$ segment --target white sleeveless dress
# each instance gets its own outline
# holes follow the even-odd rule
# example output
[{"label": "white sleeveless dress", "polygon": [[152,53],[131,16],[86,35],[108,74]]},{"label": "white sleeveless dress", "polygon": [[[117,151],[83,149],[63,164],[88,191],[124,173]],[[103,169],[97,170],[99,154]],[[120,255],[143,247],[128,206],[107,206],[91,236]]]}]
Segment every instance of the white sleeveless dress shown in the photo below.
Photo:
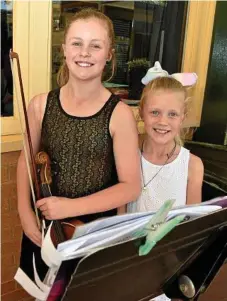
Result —
[{"label": "white sleeveless dress", "polygon": [[161,170],[159,169],[163,166],[153,164],[148,161],[141,155],[144,183],[148,183],[151,178],[160,170],[157,176],[149,183],[146,190],[149,195],[149,198],[143,196],[142,192],[140,196],[135,202],[128,203],[127,212],[140,212],[145,211],[158,210],[165,201],[169,199],[175,199],[174,207],[186,204],[187,187],[188,175],[188,169],[190,154],[189,150],[188,150],[183,147],[182,146],[178,155],[175,160],[170,163],[165,165]]},{"label": "white sleeveless dress", "polygon": [[[188,169],[190,154],[189,150],[188,150],[183,147],[182,146],[178,155],[175,160],[165,165],[160,171],[161,166],[152,164],[148,161],[141,155],[143,175],[144,181],[146,185],[153,176],[160,170],[157,176],[149,183],[146,190],[142,192],[139,198],[134,202],[129,203],[127,207],[127,212],[133,212],[154,211],[158,210],[165,201],[169,199],[175,199],[174,207],[184,205],[186,204],[187,187],[188,175]],[[151,300],[153,301],[169,301],[170,299],[163,295],[157,297]]]}]

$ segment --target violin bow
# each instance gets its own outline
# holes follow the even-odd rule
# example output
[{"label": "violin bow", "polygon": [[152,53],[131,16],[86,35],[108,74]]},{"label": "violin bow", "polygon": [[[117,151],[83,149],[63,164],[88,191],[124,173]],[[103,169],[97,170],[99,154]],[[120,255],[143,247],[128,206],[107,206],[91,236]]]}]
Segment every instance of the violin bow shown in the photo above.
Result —
[{"label": "violin bow", "polygon": [[[26,163],[28,172],[29,180],[32,196],[32,198],[35,210],[36,217],[39,229],[41,225],[38,210],[36,206],[36,199],[38,200],[41,198],[40,189],[37,176],[35,164],[35,159],[33,151],[31,136],[29,126],[28,118],[27,114],[26,107],[24,92],[22,79],[21,72],[19,57],[17,53],[11,50],[10,51],[9,57],[10,59],[11,71],[14,79],[15,79],[13,65],[13,59],[15,59],[17,63],[18,76],[20,89],[20,93],[21,97],[24,116],[26,133],[31,161],[32,167],[31,165],[32,170],[32,174],[31,171],[29,161],[28,153],[26,143],[25,134],[23,130],[22,115],[20,108],[19,101],[16,84],[15,85],[15,80],[13,80],[15,90],[16,94],[16,103],[17,103],[20,122],[22,133],[23,146],[24,150]],[[34,190],[32,178],[33,173],[33,177],[35,186],[35,192]],[[36,195],[35,193],[36,190]]]}]

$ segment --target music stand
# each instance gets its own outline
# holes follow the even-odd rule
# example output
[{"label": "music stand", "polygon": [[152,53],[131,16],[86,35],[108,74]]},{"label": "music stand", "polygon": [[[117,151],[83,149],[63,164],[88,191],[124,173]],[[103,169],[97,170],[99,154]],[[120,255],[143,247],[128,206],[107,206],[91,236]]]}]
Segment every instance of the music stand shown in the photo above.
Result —
[{"label": "music stand", "polygon": [[[196,300],[201,293],[204,292],[224,262],[227,255],[227,208],[179,225],[160,241],[154,249],[147,256],[138,256],[138,247],[144,242],[144,238],[138,239],[106,248],[96,252],[86,257],[63,262],[59,271],[56,281],[62,277],[61,272],[66,270],[68,275],[65,275],[66,287],[63,294],[54,300],[63,301],[71,301],[78,300],[89,301],[93,300],[100,301],[136,301],[141,300],[146,301],[164,292],[171,298],[180,298],[183,300]],[[194,296],[189,295],[189,284],[194,286]]]}]

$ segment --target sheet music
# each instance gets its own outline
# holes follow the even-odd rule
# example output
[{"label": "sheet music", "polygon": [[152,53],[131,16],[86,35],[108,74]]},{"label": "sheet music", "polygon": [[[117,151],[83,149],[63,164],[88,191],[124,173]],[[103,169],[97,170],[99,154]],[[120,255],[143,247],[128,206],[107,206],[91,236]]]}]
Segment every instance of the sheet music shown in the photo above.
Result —
[{"label": "sheet music", "polygon": [[75,240],[76,244],[78,240],[83,241],[83,243],[79,246],[77,244],[75,249],[75,243],[63,243],[59,246],[58,250],[63,258],[65,260],[71,258],[76,258],[87,252],[91,249],[97,248],[101,248],[121,242],[130,240],[138,237],[137,233],[141,231],[151,218],[147,217],[142,220],[131,222],[126,223],[122,225],[120,230],[119,227],[115,227],[89,234],[84,237],[79,238]]},{"label": "sheet music", "polygon": [[[101,230],[106,229],[112,226],[114,227],[123,223],[135,220],[142,219],[148,216],[152,216],[155,212],[156,211],[147,211],[149,212],[144,212],[130,213],[122,215],[113,216],[108,218],[105,218],[98,220],[79,226],[75,232],[72,238],[73,239],[78,238],[87,234],[95,232]],[[181,206],[174,208],[171,212],[173,211],[180,214],[184,212],[185,211],[192,214],[193,212],[197,211],[199,214],[199,216],[213,211],[222,207],[216,205],[210,206],[204,204],[206,203],[202,203],[200,204]],[[176,210],[184,210],[182,211],[176,212],[178,211]],[[188,211],[189,208],[189,212]]]},{"label": "sheet music", "polygon": [[83,225],[78,227],[72,238],[73,239],[80,237],[89,233],[91,233],[99,230],[108,228],[112,226],[115,226],[122,223],[131,221],[139,219],[148,216],[150,216],[156,212],[154,211],[150,211],[148,212],[142,212],[132,213],[121,215],[114,216],[107,218],[100,219]]},{"label": "sheet music", "polygon": [[[74,236],[71,240],[59,244],[57,249],[63,259],[66,260],[83,256],[87,254],[96,248],[103,248],[124,241],[135,239],[137,235],[146,225],[155,213],[154,211],[150,212],[127,214],[120,216],[115,216],[95,221],[79,227]],[[179,209],[175,208],[168,213],[166,220],[167,221],[179,215],[185,214],[188,218],[185,220],[191,220],[193,219],[215,211],[221,209],[221,207],[216,205],[204,205],[202,206],[185,206]]]},{"label": "sheet music", "polygon": [[175,208],[169,212],[167,219],[168,220],[178,215],[183,214],[190,216],[191,216],[192,220],[194,218],[203,216],[203,215],[211,213],[222,208],[221,206],[213,205],[203,205],[199,206],[197,205],[193,206],[193,205],[191,206],[187,206],[176,208]]}]

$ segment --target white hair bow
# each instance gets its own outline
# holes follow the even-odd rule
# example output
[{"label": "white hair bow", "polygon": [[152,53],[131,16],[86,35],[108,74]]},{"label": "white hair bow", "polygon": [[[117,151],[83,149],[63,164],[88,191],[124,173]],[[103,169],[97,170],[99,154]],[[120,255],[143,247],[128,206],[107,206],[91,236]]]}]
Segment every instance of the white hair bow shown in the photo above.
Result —
[{"label": "white hair bow", "polygon": [[149,69],[148,70],[146,74],[142,79],[141,82],[145,85],[146,85],[150,82],[156,78],[161,77],[171,77],[177,80],[184,86],[193,86],[197,81],[198,77],[196,73],[175,73],[171,75],[169,75],[169,73],[167,71],[163,70],[159,62],[157,61],[156,61],[153,67]]}]

